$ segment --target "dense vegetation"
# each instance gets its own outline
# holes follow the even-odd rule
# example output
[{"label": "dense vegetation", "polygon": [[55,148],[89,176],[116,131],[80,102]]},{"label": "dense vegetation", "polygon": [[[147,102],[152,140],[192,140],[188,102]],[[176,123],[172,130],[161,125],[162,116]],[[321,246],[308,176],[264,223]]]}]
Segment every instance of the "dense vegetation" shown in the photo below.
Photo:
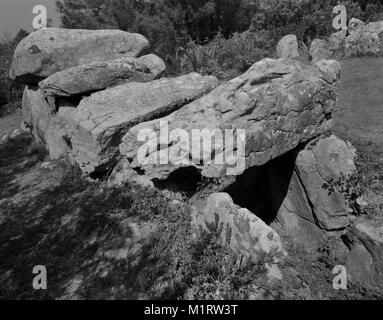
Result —
[{"label": "dense vegetation", "polygon": [[8,109],[14,109],[13,105],[19,103],[21,99],[22,91],[22,86],[17,84],[9,78],[9,70],[12,60],[13,53],[17,45],[27,34],[24,30],[20,30],[15,39],[14,40],[10,40],[6,38],[0,40],[0,117],[8,111]]},{"label": "dense vegetation", "polygon": [[[148,38],[152,46],[152,50],[164,59],[171,75],[195,71],[207,74],[212,74],[224,79],[232,77],[245,70],[255,62],[267,56],[273,56],[277,41],[286,34],[293,33],[297,35],[303,51],[308,46],[311,40],[318,37],[325,37],[332,32],[332,8],[338,4],[338,0],[306,0],[302,1],[292,0],[273,1],[253,0],[86,0],[59,0],[57,5],[63,27],[92,29],[113,28],[140,33]],[[25,36],[25,32],[20,32],[15,40],[0,40],[0,117],[4,112],[4,106],[20,101],[22,88],[11,81],[8,75],[12,54],[17,43]],[[342,2],[348,8],[348,18],[355,17],[368,21],[383,20],[383,4],[381,0],[346,0]]]},{"label": "dense vegetation", "polygon": [[[242,71],[261,58],[274,55],[275,43],[283,36],[290,33],[296,34],[301,42],[307,46],[315,38],[328,36],[332,31],[333,7],[338,4],[338,0],[307,0],[302,1],[290,0],[277,1],[243,0],[119,0],[102,1],[85,0],[80,2],[76,0],[65,0],[56,2],[62,17],[62,26],[70,28],[87,28],[91,29],[112,28],[141,33],[149,39],[153,50],[166,61],[170,73],[187,72],[193,70],[216,75],[222,77],[228,77]],[[365,21],[372,21],[383,19],[383,4],[380,0],[367,1],[348,0],[342,2],[348,9],[349,18],[357,17]]]}]

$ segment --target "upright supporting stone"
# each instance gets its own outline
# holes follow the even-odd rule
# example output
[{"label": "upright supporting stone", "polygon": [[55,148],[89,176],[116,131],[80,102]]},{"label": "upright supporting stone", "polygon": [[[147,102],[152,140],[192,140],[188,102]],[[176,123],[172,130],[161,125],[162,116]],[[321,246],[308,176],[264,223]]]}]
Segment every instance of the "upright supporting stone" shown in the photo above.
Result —
[{"label": "upright supporting stone", "polygon": [[280,58],[290,59],[291,58],[295,58],[299,57],[298,44],[297,37],[294,35],[287,35],[281,39],[278,43],[277,48],[277,56]]}]

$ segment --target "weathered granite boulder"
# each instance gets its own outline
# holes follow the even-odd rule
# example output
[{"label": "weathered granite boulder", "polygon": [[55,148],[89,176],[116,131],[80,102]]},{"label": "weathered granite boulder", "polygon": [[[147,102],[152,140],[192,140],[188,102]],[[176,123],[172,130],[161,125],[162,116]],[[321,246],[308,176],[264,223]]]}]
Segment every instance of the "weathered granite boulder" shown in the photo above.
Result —
[{"label": "weathered granite boulder", "polygon": [[[51,154],[53,159],[69,152],[74,161],[78,164],[85,173],[90,174],[98,170],[108,170],[112,168],[117,157],[120,143],[122,138],[131,127],[141,122],[159,118],[179,109],[184,105],[210,91],[218,85],[218,80],[214,77],[200,75],[196,73],[190,74],[170,79],[163,79],[145,83],[128,83],[95,93],[81,101],[77,108],[59,108],[55,124],[61,128],[60,130],[51,130],[52,141],[59,141],[64,139],[66,147]],[[52,146],[48,145],[48,149],[52,151]]]},{"label": "weathered granite boulder", "polygon": [[[339,63],[335,61],[322,61],[316,65],[307,65],[294,60],[278,59],[265,59],[251,66],[248,72],[220,86],[207,95],[187,105],[168,116],[139,124],[129,129],[120,146],[121,155],[127,158],[135,170],[142,172],[151,179],[165,180],[174,172],[181,168],[194,167],[205,177],[212,178],[241,175],[247,168],[259,166],[294,149],[300,144],[320,135],[330,129],[332,124],[331,115],[336,105],[336,83],[340,73]],[[200,148],[202,140],[205,146]]]},{"label": "weathered granite boulder", "polygon": [[73,67],[56,73],[39,83],[41,89],[45,95],[56,96],[73,96],[100,90],[120,84],[130,82],[148,82],[156,79],[166,68],[165,64],[162,59],[152,54],[137,58],[131,58],[129,57],[112,60],[91,63]]},{"label": "weathered granite boulder", "polygon": [[50,103],[43,94],[41,90],[36,86],[27,86],[24,91],[23,96],[22,102],[23,122],[27,125],[29,130],[32,134],[35,140],[45,145],[46,139],[46,132],[49,126],[50,120],[54,112],[54,104]]},{"label": "weathered granite boulder", "polygon": [[346,235],[351,251],[347,258],[346,267],[351,281],[361,284],[366,287],[378,287],[383,288],[383,218],[378,216],[363,218],[359,219]]},{"label": "weathered granite boulder", "polygon": [[315,214],[310,205],[310,201],[296,171],[289,172],[283,165],[283,162],[280,162],[276,171],[269,171],[269,188],[271,196],[270,200],[276,220],[270,225],[277,230],[278,224],[290,236],[295,243],[301,246],[308,252],[314,251],[318,249],[326,238],[326,233],[318,227],[315,221]]},{"label": "weathered granite boulder", "polygon": [[[286,161],[281,161],[277,167],[272,167],[269,174],[270,188],[272,202],[278,212],[277,219],[295,240],[310,250],[318,248],[328,232],[343,230],[351,224],[350,211],[345,195],[336,186],[331,193],[325,186],[331,179],[335,180],[352,175],[357,171],[354,162],[356,151],[350,144],[333,135],[328,137],[316,139],[305,146],[304,150],[298,150],[289,161],[292,163],[293,170],[290,174]],[[286,191],[285,185],[287,180],[288,187]]]},{"label": "weathered granite boulder", "polygon": [[248,210],[236,206],[230,196],[225,193],[212,194],[207,200],[206,204],[202,209],[194,208],[192,216],[192,220],[193,225],[199,232],[203,231],[218,234],[223,244],[228,246],[238,253],[240,253],[255,263],[263,262],[266,258],[269,263],[279,263],[286,255],[281,242],[279,235],[254,214]]},{"label": "weathered granite boulder", "polygon": [[316,61],[324,59],[330,59],[332,55],[329,44],[327,41],[319,39],[314,39],[311,44],[309,49],[310,55],[313,61]]},{"label": "weathered granite boulder", "polygon": [[343,229],[347,227],[350,223],[349,213],[350,213],[345,197],[337,188],[332,192],[323,187],[332,179],[336,180],[356,173],[356,169],[354,161],[356,157],[356,150],[348,143],[340,139],[333,135],[327,138],[320,139],[310,144],[302,151],[298,155],[296,162],[296,171],[309,199],[311,207],[315,215],[316,222],[320,228],[329,231]]},{"label": "weathered granite boulder", "polygon": [[299,57],[298,44],[297,37],[294,35],[286,35],[278,42],[277,49],[277,56],[280,58],[295,58]]},{"label": "weathered granite boulder", "polygon": [[45,137],[45,146],[49,153],[51,159],[55,160],[63,158],[67,158],[70,160],[74,161],[71,154],[72,148],[70,137],[67,126],[67,116],[70,117],[70,115],[76,111],[77,105],[71,101],[64,99],[60,99],[59,104],[59,113],[52,116],[50,120],[46,132]]},{"label": "weathered granite boulder", "polygon": [[147,39],[141,35],[129,33],[117,30],[84,30],[78,29],[74,30],[58,28],[44,28],[30,34],[30,35],[21,41],[15,51],[11,68],[10,73],[11,78],[21,83],[36,84],[43,79],[55,73],[71,67],[98,61],[111,60],[126,57],[136,57],[145,53],[149,46]]},{"label": "weathered granite boulder", "polygon": [[349,35],[351,35],[356,32],[363,28],[365,25],[365,23],[359,19],[355,18],[353,18],[349,21],[347,30]]}]

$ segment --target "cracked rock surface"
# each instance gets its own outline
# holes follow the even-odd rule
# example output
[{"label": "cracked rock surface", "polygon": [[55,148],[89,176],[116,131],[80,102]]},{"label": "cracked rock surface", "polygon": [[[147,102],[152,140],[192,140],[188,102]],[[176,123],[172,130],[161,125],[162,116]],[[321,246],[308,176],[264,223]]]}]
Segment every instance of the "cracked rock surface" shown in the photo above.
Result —
[{"label": "cracked rock surface", "polygon": [[281,58],[295,58],[299,57],[298,45],[298,41],[296,36],[291,34],[285,36],[278,42],[276,52],[277,50],[277,56]]},{"label": "cracked rock surface", "polygon": [[49,126],[50,120],[54,111],[54,107],[50,104],[40,89],[36,86],[26,86],[23,95],[22,103],[23,119],[24,123],[27,123],[29,128],[28,128],[32,134],[35,140],[39,141],[40,143],[45,144],[46,138],[46,133]]},{"label": "cracked rock surface", "polygon": [[119,84],[131,82],[148,82],[154,80],[164,72],[166,68],[165,64],[162,59],[152,54],[137,58],[131,58],[129,57],[99,62],[95,62],[78,66],[72,67],[56,73],[39,83],[39,85],[44,94],[50,96],[65,96],[63,97],[74,96],[95,91],[99,91]]},{"label": "cracked rock surface", "polygon": [[[281,203],[279,199],[284,198],[278,210],[277,219],[294,238],[308,249],[318,248],[328,232],[334,232],[345,229],[351,224],[350,209],[344,194],[337,187],[331,192],[323,186],[333,179],[335,181],[343,176],[348,177],[356,172],[354,161],[356,157],[356,151],[350,144],[333,135],[331,136],[317,139],[308,144],[294,156],[294,168],[291,174],[285,172],[282,162],[277,170],[278,174],[270,173],[274,204]],[[284,179],[288,185],[287,191],[281,189]]]},{"label": "cracked rock surface", "polygon": [[[56,136],[56,140],[64,139],[68,141],[69,149],[64,150],[65,154],[70,153],[71,157],[81,168],[85,173],[90,174],[95,171],[113,168],[114,162],[118,156],[118,149],[122,138],[130,128],[139,123],[161,117],[174,111],[191,101],[201,96],[217,86],[218,80],[214,77],[200,75],[196,73],[186,75],[170,79],[163,79],[145,83],[127,83],[102,91],[93,94],[89,97],[82,100],[75,109],[60,108],[55,121],[60,123],[60,130],[52,131],[52,135]],[[55,152],[54,158],[60,156],[59,152]]]},{"label": "cracked rock surface", "polygon": [[346,235],[351,251],[347,258],[346,266],[351,278],[351,281],[359,283],[366,286],[383,288],[383,219],[379,216],[369,218],[360,218],[354,225]]},{"label": "cracked rock surface", "polygon": [[266,257],[271,263],[280,263],[286,255],[281,242],[279,235],[254,214],[248,210],[236,206],[229,195],[225,193],[217,193],[211,195],[207,200],[205,205],[202,209],[194,208],[193,219],[193,226],[198,230],[202,229],[211,232],[218,232],[223,243],[232,248],[235,252],[239,252],[251,259],[255,264]]},{"label": "cracked rock surface", "polygon": [[313,212],[315,212],[315,220],[320,228],[329,231],[347,228],[350,223],[349,216],[349,209],[344,196],[336,187],[332,193],[322,187],[332,179],[339,179],[342,175],[347,176],[351,175],[357,171],[353,160],[356,158],[356,150],[348,143],[334,136],[330,136],[313,143],[313,145],[309,145],[301,152],[298,155],[296,163],[296,172],[305,190],[311,205]]},{"label": "cracked rock surface", "polygon": [[[314,65],[307,65],[297,61],[284,59],[264,59],[254,65],[244,74],[220,86],[209,93],[165,117],[137,124],[128,130],[120,146],[121,155],[129,160],[134,169],[143,173],[151,179],[165,180],[179,168],[196,167],[204,177],[217,178],[229,175],[240,175],[248,168],[260,166],[294,149],[300,144],[318,136],[330,129],[332,125],[331,115],[336,106],[336,84],[340,74],[339,62],[323,60]],[[231,154],[232,150],[243,151],[244,166],[239,166],[235,155]],[[139,132],[151,132],[148,142],[141,142],[137,140]],[[208,141],[213,139],[215,141],[209,149],[200,151],[201,140]],[[168,142],[158,138],[163,131],[165,126],[169,126]],[[234,139],[225,139],[223,132],[233,133]],[[200,139],[190,139],[194,134],[199,129]],[[177,155],[175,161],[170,155]],[[241,149],[245,145],[245,151]]]}]

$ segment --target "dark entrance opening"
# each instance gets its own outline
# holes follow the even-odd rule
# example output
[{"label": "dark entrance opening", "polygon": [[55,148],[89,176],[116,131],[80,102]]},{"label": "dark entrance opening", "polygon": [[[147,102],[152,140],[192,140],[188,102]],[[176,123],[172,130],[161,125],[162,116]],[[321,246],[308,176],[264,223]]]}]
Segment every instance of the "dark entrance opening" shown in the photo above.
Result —
[{"label": "dark entrance opening", "polygon": [[235,204],[243,208],[246,208],[263,220],[267,224],[274,222],[282,204],[287,195],[288,190],[293,173],[297,155],[297,151],[295,150],[284,155],[269,162],[263,166],[251,168],[245,171],[243,175],[237,177],[235,182],[226,188],[224,192],[228,193],[232,198]]}]

